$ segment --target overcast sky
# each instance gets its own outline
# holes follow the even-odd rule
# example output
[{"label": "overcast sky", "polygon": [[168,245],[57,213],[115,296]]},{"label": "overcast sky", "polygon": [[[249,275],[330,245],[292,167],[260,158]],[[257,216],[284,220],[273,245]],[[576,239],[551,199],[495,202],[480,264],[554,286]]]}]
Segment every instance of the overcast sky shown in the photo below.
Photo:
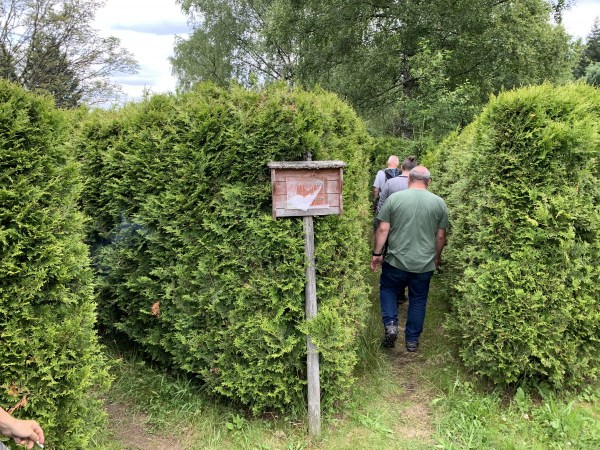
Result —
[{"label": "overcast sky", "polygon": [[[168,59],[173,53],[175,36],[187,37],[188,29],[187,20],[174,0],[107,0],[105,6],[97,12],[93,26],[106,36],[112,35],[121,39],[122,46],[128,49],[134,56],[140,65],[140,73],[133,75],[114,76],[113,79],[121,85],[123,91],[131,101],[140,97],[146,88],[155,94],[175,90],[175,82]],[[590,32],[594,19],[600,15],[600,0],[579,0],[571,10],[564,13],[563,23],[570,34],[576,37],[585,38]]]},{"label": "overcast sky", "polygon": [[591,30],[594,21],[596,17],[600,17],[600,0],[577,0],[574,6],[563,14],[563,23],[567,31],[572,35],[583,39],[588,35]]},{"label": "overcast sky", "polygon": [[124,93],[131,99],[139,98],[146,88],[155,94],[175,90],[175,80],[171,73],[171,68],[168,58],[172,55],[176,35],[187,37],[188,29],[187,20],[174,0],[107,0],[105,6],[96,12],[96,17],[93,27],[100,31],[101,35],[118,37],[121,41],[122,46],[131,52],[140,65],[140,71],[134,75],[118,75],[111,78],[121,85]]}]

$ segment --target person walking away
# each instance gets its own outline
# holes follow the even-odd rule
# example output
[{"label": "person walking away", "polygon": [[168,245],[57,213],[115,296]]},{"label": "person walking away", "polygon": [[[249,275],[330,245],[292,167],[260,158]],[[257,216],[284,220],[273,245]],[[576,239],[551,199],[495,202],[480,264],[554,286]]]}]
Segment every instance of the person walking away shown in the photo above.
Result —
[{"label": "person walking away", "polygon": [[[448,227],[448,211],[445,202],[438,196],[428,191],[431,178],[429,170],[423,166],[417,166],[410,171],[407,190],[394,193],[384,203],[378,217],[380,222],[376,232],[375,241],[371,262],[371,271],[382,269],[380,280],[380,300],[384,334],[382,345],[387,348],[394,347],[398,332],[398,309],[396,299],[398,292],[408,287],[409,303],[405,328],[405,342],[407,351],[416,353],[423,328],[430,283],[434,270],[440,266],[442,252],[446,242],[446,231]],[[383,259],[383,246],[388,242],[387,256]]]},{"label": "person walking away", "polygon": [[[401,166],[401,174],[393,178],[386,180],[385,184],[380,194],[376,210],[376,214],[379,214],[381,208],[389,196],[394,193],[404,190],[408,188],[408,177],[411,170],[418,165],[416,157],[411,155],[404,160]],[[406,302],[406,297],[405,290],[403,290],[398,293],[397,300],[398,307],[399,306]],[[374,231],[375,233],[379,222],[377,218],[375,218],[374,225]],[[384,256],[385,254],[385,246],[384,248]]]},{"label": "person walking away", "polygon": [[387,168],[378,171],[375,178],[373,185],[373,198],[374,206],[376,207],[380,193],[383,189],[385,184],[388,179],[393,178],[399,175],[401,171],[398,169],[399,163],[399,158],[395,155],[391,155],[388,159],[387,164]]},{"label": "person walking away", "polygon": [[389,196],[394,193],[404,190],[408,188],[408,178],[410,171],[418,165],[416,157],[411,155],[404,160],[401,166],[401,173],[397,176],[386,180],[382,189],[379,193],[379,198],[376,210],[378,214],[381,210],[381,208]]},{"label": "person walking away", "polygon": [[387,163],[388,167],[377,172],[373,185],[373,210],[375,214],[373,221],[373,233],[375,233],[379,222],[377,218],[379,199],[380,195],[388,181],[400,175],[402,170],[398,168],[399,160],[396,155],[391,155],[388,159]]}]

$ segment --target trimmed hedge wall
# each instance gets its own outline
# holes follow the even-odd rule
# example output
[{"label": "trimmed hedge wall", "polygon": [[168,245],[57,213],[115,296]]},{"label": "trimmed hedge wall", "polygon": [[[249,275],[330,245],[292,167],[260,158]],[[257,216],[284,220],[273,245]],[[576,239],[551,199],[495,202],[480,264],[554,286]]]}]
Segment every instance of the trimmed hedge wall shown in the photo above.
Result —
[{"label": "trimmed hedge wall", "polygon": [[101,404],[94,396],[107,387],[108,376],[93,327],[95,322],[92,279],[87,250],[83,242],[83,219],[76,206],[81,185],[78,169],[64,143],[67,137],[67,119],[54,109],[51,99],[38,97],[2,80],[0,84],[0,384],[0,404],[7,410],[26,397],[26,404],[15,412],[16,417],[37,419],[45,430],[48,449],[88,449],[91,436],[105,425]]},{"label": "trimmed hedge wall", "polygon": [[504,93],[494,98],[475,122],[461,133],[450,136],[438,150],[434,170],[436,192],[448,201],[452,229],[445,257],[457,288],[450,323],[460,340],[460,353],[467,366],[501,384],[513,383],[526,379],[544,380],[557,387],[578,384],[597,375],[600,368],[600,133],[600,90],[581,84],[558,87],[549,84]]},{"label": "trimmed hedge wall", "polygon": [[[248,91],[236,86],[227,91],[208,84],[182,96],[158,95],[116,112],[94,114],[83,127],[79,150],[90,180],[84,205],[95,222],[91,235],[100,281],[101,317],[106,326],[117,328],[139,343],[154,359],[198,375],[212,391],[250,406],[254,414],[269,410],[305,413],[305,337],[310,332],[322,355],[321,372],[324,408],[343,396],[352,382],[357,332],[362,328],[368,302],[367,263],[368,194],[370,142],[362,124],[351,109],[330,93],[312,93],[275,86],[262,91]],[[301,160],[309,149],[314,160],[343,159],[348,165],[344,173],[344,215],[315,218],[318,316],[307,328],[304,319],[304,249],[301,219],[271,219],[271,181],[268,161]]]}]

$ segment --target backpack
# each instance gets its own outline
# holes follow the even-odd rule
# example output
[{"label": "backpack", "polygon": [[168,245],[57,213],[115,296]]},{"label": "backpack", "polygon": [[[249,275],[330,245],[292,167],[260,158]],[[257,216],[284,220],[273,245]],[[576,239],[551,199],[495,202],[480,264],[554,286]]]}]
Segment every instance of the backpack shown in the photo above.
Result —
[{"label": "backpack", "polygon": [[384,170],[386,181],[392,178],[394,178],[398,176],[402,173],[401,169],[397,168],[388,168]]}]

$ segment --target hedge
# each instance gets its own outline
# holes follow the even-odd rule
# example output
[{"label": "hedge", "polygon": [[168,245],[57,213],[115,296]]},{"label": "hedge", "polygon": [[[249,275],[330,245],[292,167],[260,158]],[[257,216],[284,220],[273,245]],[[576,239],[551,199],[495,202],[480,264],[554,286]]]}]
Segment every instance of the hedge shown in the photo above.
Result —
[{"label": "hedge", "polygon": [[556,387],[576,386],[597,375],[600,367],[600,184],[599,176],[600,91],[581,83],[560,87],[545,84],[504,93],[494,97],[476,121],[461,133],[450,137],[438,148],[433,169],[435,191],[447,200],[451,216],[451,232],[445,258],[456,287],[450,325],[460,340],[460,355],[468,367],[500,384],[508,384],[526,380],[543,380]]},{"label": "hedge", "polygon": [[83,218],[76,205],[81,186],[80,174],[71,153],[65,145],[67,135],[67,119],[54,108],[51,99],[38,97],[4,81],[0,81],[0,404],[6,409],[17,406],[14,416],[37,419],[45,430],[48,449],[86,449],[94,433],[104,427],[104,414],[97,396],[107,387],[108,375],[94,329],[95,317],[92,277],[87,249],[83,242]]},{"label": "hedge", "polygon": [[[90,235],[98,271],[103,324],[126,334],[156,360],[198,376],[211,391],[248,406],[255,413],[274,410],[305,413],[305,335],[310,332],[322,356],[321,372],[324,410],[331,407],[349,388],[356,359],[357,334],[365,321],[369,290],[366,271],[370,142],[363,126],[352,110],[331,93],[312,93],[275,86],[255,92],[236,87],[226,90],[207,84],[183,95],[157,95],[119,111],[92,115],[82,129],[79,151],[90,181],[84,204],[95,225]],[[318,316],[307,326],[304,320],[304,249],[301,219],[272,219],[271,214],[271,181],[268,161],[301,160],[311,150],[313,160],[341,159],[348,164],[344,174],[344,215],[315,218]]]}]

